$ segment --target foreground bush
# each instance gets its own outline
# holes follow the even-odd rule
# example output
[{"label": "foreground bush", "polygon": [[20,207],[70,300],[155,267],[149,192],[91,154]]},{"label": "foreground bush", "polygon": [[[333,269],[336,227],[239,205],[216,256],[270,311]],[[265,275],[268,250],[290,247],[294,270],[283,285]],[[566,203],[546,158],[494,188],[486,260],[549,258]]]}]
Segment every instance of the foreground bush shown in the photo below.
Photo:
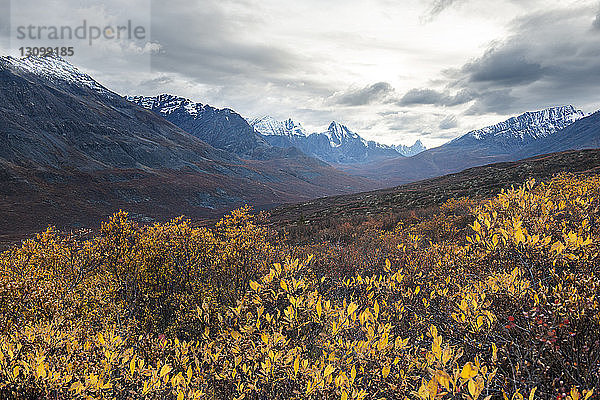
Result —
[{"label": "foreground bush", "polygon": [[[285,399],[291,398],[380,399],[488,399],[589,399],[600,389],[600,280],[598,276],[600,179],[561,176],[545,184],[530,183],[478,204],[467,199],[453,200],[427,218],[402,221],[393,232],[369,231],[369,245],[357,238],[340,247],[387,257],[380,263],[378,258],[342,274],[323,273],[338,252],[327,252],[325,265],[319,258],[327,245],[294,247],[277,241],[271,231],[254,223],[246,210],[238,210],[211,229],[194,228],[182,220],[146,228],[134,225],[121,213],[114,216],[92,240],[61,236],[51,230],[1,256],[0,311],[3,332],[0,338],[0,398],[212,398]],[[373,243],[385,250],[374,254]]]}]

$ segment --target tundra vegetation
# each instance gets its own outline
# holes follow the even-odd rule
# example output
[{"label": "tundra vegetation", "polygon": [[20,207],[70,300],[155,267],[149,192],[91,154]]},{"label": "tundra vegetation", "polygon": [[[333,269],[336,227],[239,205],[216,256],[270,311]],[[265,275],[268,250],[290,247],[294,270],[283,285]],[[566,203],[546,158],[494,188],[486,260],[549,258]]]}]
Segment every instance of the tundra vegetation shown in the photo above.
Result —
[{"label": "tundra vegetation", "polygon": [[371,220],[357,225],[345,223],[332,227],[317,241],[298,242],[258,220],[247,207],[234,211],[211,228],[195,227],[183,218],[147,227],[132,222],[124,211],[114,215],[93,235],[63,234],[51,228],[0,255],[0,398],[31,399],[342,399],[559,399],[582,400],[595,398],[600,388],[600,314],[599,309],[600,177],[561,175],[542,183],[531,181],[486,200],[453,199],[425,214],[414,213],[391,224]]}]

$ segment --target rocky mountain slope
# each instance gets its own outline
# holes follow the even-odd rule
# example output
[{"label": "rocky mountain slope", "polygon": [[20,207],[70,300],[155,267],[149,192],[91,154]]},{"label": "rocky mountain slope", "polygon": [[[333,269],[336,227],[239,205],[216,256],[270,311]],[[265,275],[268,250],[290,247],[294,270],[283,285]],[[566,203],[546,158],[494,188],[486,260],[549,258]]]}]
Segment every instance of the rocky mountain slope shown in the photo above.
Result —
[{"label": "rocky mountain slope", "polygon": [[[376,187],[372,181],[347,175],[294,149],[276,149],[277,156],[255,160],[246,160],[231,152],[213,147],[198,137],[183,130],[156,113],[134,104],[103,86],[61,58],[49,56],[20,59],[0,57],[0,216],[0,231],[7,235],[11,232],[38,231],[51,224],[64,228],[89,226],[121,208],[133,212],[138,219],[149,221],[169,218],[183,214],[196,218],[219,215],[228,210],[247,204],[262,208],[339,193],[346,193]],[[206,111],[206,134],[218,137],[219,129],[228,119],[246,124],[244,120],[232,113],[211,110],[205,107]],[[209,115],[214,115],[215,123],[210,125]],[[269,146],[257,137],[258,145]]]}]

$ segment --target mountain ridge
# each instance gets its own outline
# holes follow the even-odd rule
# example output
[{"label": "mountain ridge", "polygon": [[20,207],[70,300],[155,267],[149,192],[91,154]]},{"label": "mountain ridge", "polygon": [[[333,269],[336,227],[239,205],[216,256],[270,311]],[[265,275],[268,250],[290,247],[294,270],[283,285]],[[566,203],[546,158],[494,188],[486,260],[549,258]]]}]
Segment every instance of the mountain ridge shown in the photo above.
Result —
[{"label": "mountain ridge", "polygon": [[[246,160],[231,152],[214,147],[170,122],[158,114],[131,102],[94,81],[67,62],[56,58],[29,58],[24,69],[13,59],[2,57],[0,64],[0,214],[6,217],[0,221],[0,229],[4,232],[22,231],[35,232],[54,224],[64,229],[93,224],[120,209],[128,210],[144,221],[165,220],[181,215],[196,218],[218,215],[246,204],[262,209],[306,199],[376,187],[372,180],[348,175],[292,149],[274,149],[271,157],[254,160]],[[248,124],[232,111],[220,115]],[[48,76],[48,66],[58,64],[59,73]]]},{"label": "mountain ridge", "polygon": [[[352,166],[343,166],[339,168],[355,175],[380,179],[385,185],[393,186],[457,172],[469,168],[497,162],[514,161],[541,154],[540,149],[544,148],[551,152],[582,149],[596,147],[600,136],[600,122],[594,114],[586,116],[572,105],[549,108],[533,112],[527,112],[481,129],[469,132],[438,147],[427,150],[409,158],[397,158],[369,164],[360,169]],[[570,133],[591,121],[590,117],[594,120],[585,131],[586,137],[579,139],[579,144],[569,142]],[[527,121],[535,121],[528,125]]]},{"label": "mountain ridge", "polygon": [[351,130],[345,125],[333,120],[325,131],[308,134],[301,124],[291,119],[279,121],[269,115],[259,118],[249,120],[250,125],[271,144],[278,147],[296,146],[306,153],[333,164],[358,164],[371,162],[382,159],[413,155],[425,149],[419,140],[412,146],[390,146],[367,140],[363,138],[357,133]]}]

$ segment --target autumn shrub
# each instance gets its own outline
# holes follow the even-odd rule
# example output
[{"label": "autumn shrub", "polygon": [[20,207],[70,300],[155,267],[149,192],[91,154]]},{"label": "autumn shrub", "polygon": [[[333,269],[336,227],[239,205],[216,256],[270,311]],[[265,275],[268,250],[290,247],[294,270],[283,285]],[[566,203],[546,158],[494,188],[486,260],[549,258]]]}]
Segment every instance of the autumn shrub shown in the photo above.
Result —
[{"label": "autumn shrub", "polygon": [[237,210],[211,228],[195,228],[182,219],[146,227],[131,222],[123,212],[113,216],[93,239],[82,240],[49,230],[0,256],[0,317],[3,324],[0,336],[0,398],[303,399],[556,399],[577,400],[594,398],[600,389],[599,230],[600,178],[562,175],[544,183],[527,182],[523,187],[507,190],[486,201],[454,198],[438,208],[378,225],[368,218],[356,225],[330,226],[322,243],[293,244],[255,221],[247,209]]}]

